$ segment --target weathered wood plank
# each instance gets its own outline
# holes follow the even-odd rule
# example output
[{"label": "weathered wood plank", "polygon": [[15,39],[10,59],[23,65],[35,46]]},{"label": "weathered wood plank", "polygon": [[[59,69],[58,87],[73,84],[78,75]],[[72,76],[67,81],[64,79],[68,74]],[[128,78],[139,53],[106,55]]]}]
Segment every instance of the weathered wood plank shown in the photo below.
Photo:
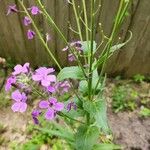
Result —
[{"label": "weathered wood plank", "polygon": [[[137,73],[148,75],[150,74],[150,41],[149,43],[150,35],[150,6],[148,0],[134,0],[130,9],[128,18],[126,19],[121,31],[121,41],[125,41],[128,36],[128,30],[131,30],[133,33],[133,37],[129,44],[114,55],[109,62],[106,69],[108,73],[112,74],[116,74],[120,73],[127,76],[131,76]],[[49,58],[46,52],[41,43],[37,37],[33,40],[28,40],[26,36],[26,32],[29,27],[24,27],[22,23],[23,18],[23,14],[13,14],[6,16],[7,9],[7,5],[11,4],[16,3],[19,8],[21,7],[17,4],[17,0],[8,0],[10,1],[0,0],[0,30],[1,28],[0,37],[0,55],[6,58],[10,57],[18,62],[18,63],[28,61],[34,66],[45,64],[54,65],[54,63],[51,58]],[[66,3],[66,0],[44,0],[43,2],[47,10],[60,28],[61,30],[67,38],[68,41],[78,40],[76,35],[68,29],[68,22],[70,22],[76,31],[77,27],[75,21],[74,13],[71,6]],[[40,15],[35,17],[35,20],[40,30],[42,30],[44,38],[46,33],[48,33],[51,35],[51,39],[48,44],[53,53],[57,56],[59,61],[60,61],[61,65],[68,65],[67,57],[67,53],[62,52],[61,50],[65,45],[64,43],[58,35],[46,22],[42,15]],[[111,31],[114,19],[117,9],[120,0],[97,0],[97,6],[101,1],[102,5],[101,11],[96,15],[96,24],[97,28],[100,21],[103,25],[103,28],[106,35],[109,36]],[[35,3],[35,0],[29,0],[25,2],[28,8]],[[101,40],[98,32],[96,32],[96,41],[99,42]],[[81,0],[76,0],[77,5],[81,4]],[[84,35],[83,25],[81,22],[82,28],[82,32]],[[89,7],[89,0],[87,0],[88,5],[87,8]],[[90,9],[87,9],[89,14]],[[88,18],[89,22],[90,20],[89,16]]]}]

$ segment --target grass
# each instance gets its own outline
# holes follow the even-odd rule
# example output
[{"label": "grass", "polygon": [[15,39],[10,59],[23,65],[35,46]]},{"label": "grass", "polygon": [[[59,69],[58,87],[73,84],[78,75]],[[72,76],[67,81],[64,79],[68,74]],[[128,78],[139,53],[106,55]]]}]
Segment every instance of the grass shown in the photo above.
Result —
[{"label": "grass", "polygon": [[120,111],[126,111],[130,110],[131,111],[135,110],[137,106],[136,103],[136,98],[138,97],[138,93],[136,91],[132,89],[127,85],[118,85],[120,86],[115,86],[114,91],[113,89],[113,93],[112,100],[113,98],[112,104],[112,108],[115,113],[116,113]]}]

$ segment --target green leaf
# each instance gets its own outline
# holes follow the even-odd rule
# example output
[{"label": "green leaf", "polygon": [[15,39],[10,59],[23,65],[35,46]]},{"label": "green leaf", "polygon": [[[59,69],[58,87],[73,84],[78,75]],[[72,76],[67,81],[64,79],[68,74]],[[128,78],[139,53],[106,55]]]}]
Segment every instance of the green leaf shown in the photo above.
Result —
[{"label": "green leaf", "polygon": [[[90,46],[91,48],[91,41],[84,41],[80,44],[82,44],[81,50],[82,49],[85,55],[88,55],[91,50]],[[96,49],[96,45],[97,45],[95,41],[93,41],[93,53],[95,53]]]},{"label": "green leaf", "polygon": [[68,78],[73,79],[79,79],[80,80],[84,78],[84,75],[81,68],[77,66],[73,66],[71,67],[66,67],[62,69],[59,73],[57,77],[59,81],[61,81],[65,79],[70,79]]},{"label": "green leaf", "polygon": [[84,96],[88,94],[88,84],[86,80],[83,80],[79,82],[79,93],[80,91],[83,95]]},{"label": "green leaf", "polygon": [[78,129],[77,133],[75,137],[76,143],[76,149],[79,150],[92,150],[93,147],[96,143],[99,136],[99,129],[97,127],[93,126],[80,126]]},{"label": "green leaf", "polygon": [[[79,86],[79,90],[82,94],[83,92],[83,95],[87,95],[88,93],[88,82],[86,80],[82,80],[81,82],[80,80]],[[93,71],[92,82],[92,90],[94,90],[98,81],[99,77],[97,69]],[[101,88],[101,84],[99,84],[98,88],[97,86],[97,90],[98,92]]]},{"label": "green leaf", "polygon": [[83,104],[84,109],[89,113],[91,117],[95,119],[95,123],[97,127],[98,127],[105,133],[111,132],[110,131],[107,121],[107,108],[106,101],[102,98],[100,99],[99,99],[96,101],[85,101]]},{"label": "green leaf", "polygon": [[51,130],[46,128],[36,127],[34,128],[44,133],[48,133],[46,134],[57,136],[64,139],[68,141],[74,142],[74,137],[72,133],[64,128],[62,129],[58,128],[60,129],[55,129]]},{"label": "green leaf", "polygon": [[150,117],[150,109],[148,108],[143,108],[142,110],[141,108],[140,115],[146,117]]},{"label": "green leaf", "polygon": [[117,145],[113,144],[109,144],[105,143],[107,144],[103,143],[105,144],[96,144],[93,149],[94,150],[121,150],[121,147]]}]

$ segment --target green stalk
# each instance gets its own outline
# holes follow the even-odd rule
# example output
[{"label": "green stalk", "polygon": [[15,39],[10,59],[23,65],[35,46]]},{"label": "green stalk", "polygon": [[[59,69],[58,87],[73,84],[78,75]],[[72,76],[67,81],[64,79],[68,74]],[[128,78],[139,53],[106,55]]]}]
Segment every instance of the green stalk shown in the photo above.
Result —
[{"label": "green stalk", "polygon": [[[85,25],[86,29],[86,40],[88,43],[89,39],[89,36],[88,25],[87,12],[86,7],[85,0],[82,0],[84,13],[85,24],[86,26]],[[88,45],[89,47],[89,44]]]},{"label": "green stalk", "polygon": [[86,124],[85,123],[79,120],[77,120],[73,118],[72,118],[69,116],[61,112],[57,114],[64,117],[65,117],[76,122],[78,122],[82,124]]},{"label": "green stalk", "polygon": [[122,9],[124,0],[121,0],[117,14],[113,28],[110,38],[104,49],[102,53],[104,53],[106,50],[106,54],[105,52],[106,56],[105,59],[103,63],[99,78],[99,79],[95,87],[94,92],[94,94],[101,80],[101,78],[103,75],[105,66],[106,66],[107,59],[109,56],[110,49],[112,45],[113,41],[114,40],[117,33],[118,29],[120,25],[119,23],[122,23],[118,21],[121,19],[120,16],[125,17],[123,16],[122,15]]},{"label": "green stalk", "polygon": [[41,8],[45,16],[48,21],[48,23],[50,23],[54,28],[63,40],[65,43],[69,48],[74,55],[76,59],[78,64],[82,70],[83,74],[84,74],[85,78],[87,77],[84,69],[81,62],[80,61],[74,52],[74,50],[71,46],[70,48],[70,45],[67,41],[67,40],[63,34],[57,26],[51,17],[46,10],[42,4],[40,0],[37,0],[38,4]]},{"label": "green stalk", "polygon": [[75,16],[78,29],[80,40],[83,41],[82,32],[81,33],[81,28],[79,20],[79,17],[77,13],[75,2],[76,1],[72,0],[72,3]]},{"label": "green stalk", "polygon": [[[48,53],[53,59],[54,61],[57,65],[60,70],[62,70],[61,66],[60,65],[57,61],[54,56],[51,52],[48,46],[41,35],[41,34],[38,29],[36,25],[35,24],[35,23],[30,15],[27,10],[23,3],[24,2],[22,2],[19,0],[19,2],[24,10],[26,14],[30,19],[32,22],[33,26],[35,29],[37,33],[37,34],[39,37],[42,43],[46,49]],[[72,82],[71,84],[69,80],[69,83],[71,87],[72,88],[74,93],[81,102],[81,99],[77,92],[76,91],[73,85],[72,86]],[[36,90],[36,94],[37,93],[41,96],[42,96],[41,93],[39,93],[33,86],[34,90]]]},{"label": "green stalk", "polygon": [[[88,25],[87,12],[85,0],[82,0],[83,8],[84,15],[85,25],[86,35],[86,39],[88,47],[89,50],[89,29]],[[88,64],[90,61],[89,55],[88,54]],[[85,57],[85,59],[86,59],[86,58]]]},{"label": "green stalk", "polygon": [[42,43],[46,49],[48,53],[53,60],[56,64],[60,70],[62,69],[60,65],[56,59],[55,60],[55,56],[54,56],[46,43],[43,38],[37,27],[35,23],[28,12],[22,1],[19,0],[19,2],[21,5],[26,14],[30,19],[32,22],[33,27],[35,28],[36,32],[40,39]]},{"label": "green stalk", "polygon": [[118,24],[122,24],[124,18],[128,8],[129,4],[129,2],[126,3],[121,15],[120,16],[118,23]]},{"label": "green stalk", "polygon": [[91,0],[91,31],[90,40],[91,42],[90,45],[91,43],[90,48],[90,60],[89,75],[88,87],[89,93],[88,92],[89,100],[91,100],[92,88],[92,75],[93,75],[92,71],[93,57],[93,47],[94,33],[94,18],[95,20],[94,15],[94,0]]}]

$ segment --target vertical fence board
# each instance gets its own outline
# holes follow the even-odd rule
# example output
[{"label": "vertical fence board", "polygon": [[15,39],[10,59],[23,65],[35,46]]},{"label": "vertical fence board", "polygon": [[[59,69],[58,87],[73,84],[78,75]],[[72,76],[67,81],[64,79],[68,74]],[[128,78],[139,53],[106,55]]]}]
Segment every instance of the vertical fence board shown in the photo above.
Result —
[{"label": "vertical fence board", "polygon": [[[56,10],[55,8],[56,23],[60,29],[63,34],[66,38],[68,41],[67,36],[68,38],[68,18],[69,20],[68,15],[68,3],[67,5],[66,0],[55,0],[55,4],[56,4],[55,6]],[[56,41],[56,45],[57,57],[61,65],[63,66],[67,65],[66,56],[67,58],[67,52],[62,52],[62,50],[66,45],[66,44],[59,35],[57,32],[56,37],[57,35]]]}]

